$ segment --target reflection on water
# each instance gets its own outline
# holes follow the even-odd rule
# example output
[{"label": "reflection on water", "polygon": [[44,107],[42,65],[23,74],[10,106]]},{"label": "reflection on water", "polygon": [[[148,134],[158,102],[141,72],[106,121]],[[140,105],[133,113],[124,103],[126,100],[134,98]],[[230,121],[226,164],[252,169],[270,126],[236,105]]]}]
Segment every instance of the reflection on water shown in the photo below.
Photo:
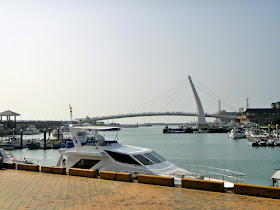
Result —
[{"label": "reflection on water", "polygon": [[[125,128],[118,132],[118,140],[125,144],[150,148],[156,151],[167,159],[180,167],[185,168],[187,164],[192,164],[208,166],[227,169],[247,174],[245,175],[246,183],[252,184],[265,185],[270,185],[269,179],[274,172],[274,168],[279,168],[279,157],[280,147],[252,147],[246,139],[235,140],[228,138],[227,134],[163,134],[162,131],[163,127],[159,126],[155,126],[151,127]],[[43,165],[56,165],[59,155],[59,151],[51,149],[47,150],[33,150],[24,149],[11,151],[17,158],[32,158],[40,164]],[[116,132],[106,132],[105,135],[107,139],[115,139]]]}]

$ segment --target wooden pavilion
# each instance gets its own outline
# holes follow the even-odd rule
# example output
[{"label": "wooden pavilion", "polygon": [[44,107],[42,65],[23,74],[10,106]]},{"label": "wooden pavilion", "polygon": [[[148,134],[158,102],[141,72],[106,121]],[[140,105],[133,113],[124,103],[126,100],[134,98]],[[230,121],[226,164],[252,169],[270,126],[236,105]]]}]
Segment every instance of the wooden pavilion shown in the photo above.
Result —
[{"label": "wooden pavilion", "polygon": [[11,121],[11,117],[14,117],[14,122],[16,122],[16,117],[21,115],[19,114],[9,110],[5,111],[0,113],[0,120],[2,123],[3,119],[1,118],[6,117],[6,121]]}]

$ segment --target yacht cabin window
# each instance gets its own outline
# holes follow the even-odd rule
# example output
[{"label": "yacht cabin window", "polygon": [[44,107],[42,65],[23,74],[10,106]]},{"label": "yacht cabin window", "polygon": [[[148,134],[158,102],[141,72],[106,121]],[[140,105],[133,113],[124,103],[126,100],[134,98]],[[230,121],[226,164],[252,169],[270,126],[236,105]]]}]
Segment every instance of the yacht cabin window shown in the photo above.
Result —
[{"label": "yacht cabin window", "polygon": [[89,169],[91,168],[99,162],[100,160],[83,159],[82,159],[80,160],[73,166],[72,167],[72,168],[76,168]]},{"label": "yacht cabin window", "polygon": [[137,165],[141,165],[131,157],[128,155],[119,153],[106,150],[105,150],[113,159],[119,162],[131,164]]},{"label": "yacht cabin window", "polygon": [[166,159],[154,151],[152,151],[151,154],[155,156],[157,158],[164,162],[165,160],[166,162]]}]

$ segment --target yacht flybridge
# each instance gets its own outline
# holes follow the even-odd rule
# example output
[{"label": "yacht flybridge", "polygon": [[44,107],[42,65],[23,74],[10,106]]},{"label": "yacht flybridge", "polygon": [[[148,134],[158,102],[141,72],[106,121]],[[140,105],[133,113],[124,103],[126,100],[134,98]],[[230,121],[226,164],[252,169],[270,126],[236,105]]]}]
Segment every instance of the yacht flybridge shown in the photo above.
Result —
[{"label": "yacht flybridge", "polygon": [[105,140],[105,138],[98,133],[99,131],[114,130],[114,127],[96,126],[92,126],[70,125],[70,132],[72,137],[73,143],[66,142],[66,147],[60,150],[61,155],[57,164],[59,167],[61,164],[63,159],[66,159],[66,171],[70,168],[76,168],[93,169],[101,171],[130,172],[134,175],[141,174],[145,174],[174,177],[176,183],[182,179],[180,178],[203,179],[207,177],[180,168],[167,160],[156,152],[150,149],[125,145],[124,145],[116,140]]}]

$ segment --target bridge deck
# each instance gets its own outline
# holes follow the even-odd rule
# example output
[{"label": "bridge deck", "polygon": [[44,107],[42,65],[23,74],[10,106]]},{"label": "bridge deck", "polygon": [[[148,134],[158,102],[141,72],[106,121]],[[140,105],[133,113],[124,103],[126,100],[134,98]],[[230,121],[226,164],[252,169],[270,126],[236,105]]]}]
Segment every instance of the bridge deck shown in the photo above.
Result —
[{"label": "bridge deck", "polygon": [[[197,113],[185,112],[145,112],[141,113],[135,113],[121,114],[115,115],[101,116],[89,118],[81,118],[81,120],[91,120],[95,121],[112,119],[125,118],[138,117],[157,116],[198,116],[198,114]],[[227,115],[215,114],[211,114],[205,113],[205,117],[221,118],[234,119],[238,117],[236,116]]]}]

